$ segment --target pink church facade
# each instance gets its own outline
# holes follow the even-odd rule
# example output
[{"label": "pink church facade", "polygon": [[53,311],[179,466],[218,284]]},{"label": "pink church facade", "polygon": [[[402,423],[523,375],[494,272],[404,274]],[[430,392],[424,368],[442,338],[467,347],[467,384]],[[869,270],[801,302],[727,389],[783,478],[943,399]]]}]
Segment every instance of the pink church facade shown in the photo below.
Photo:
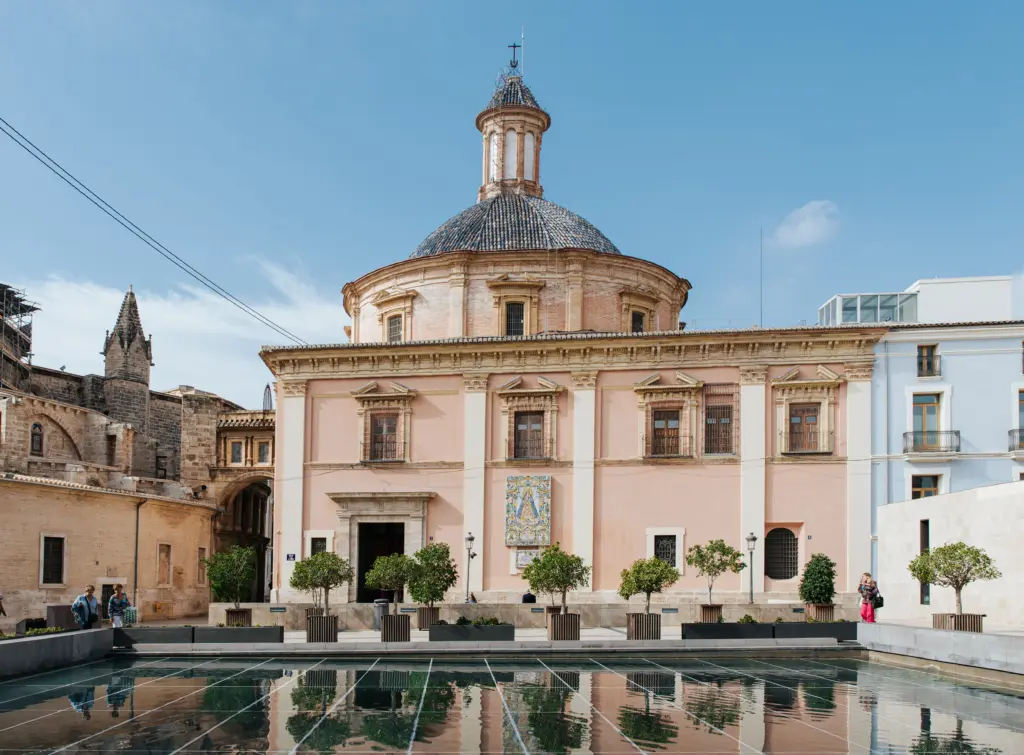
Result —
[{"label": "pink church facade", "polygon": [[[840,591],[851,592],[871,561],[870,434],[872,348],[884,330],[864,327],[687,331],[679,319],[692,285],[656,263],[624,255],[588,221],[542,198],[539,149],[550,120],[513,70],[476,121],[483,138],[483,180],[477,204],[443,224],[407,259],[371,272],[342,289],[352,323],[347,344],[265,348],[261,355],[277,379],[273,594],[281,601],[301,601],[287,586],[295,561],[325,548],[343,555],[363,574],[378,554],[414,551],[431,541],[450,544],[466,588],[480,600],[515,601],[526,589],[521,570],[540,549],[557,542],[593,566],[592,582],[575,600],[615,603],[620,571],[639,558],[657,556],[677,565],[683,575],[672,591],[700,596],[706,582],[684,563],[686,548],[720,538],[746,553],[748,534],[757,536],[751,570],[719,579],[716,596],[743,595],[752,587],[760,599],[794,595],[800,567],[813,552],[825,552],[838,563]],[[371,595],[357,582],[348,591],[348,601],[367,601]],[[475,557],[467,570],[466,537],[472,534]]]}]

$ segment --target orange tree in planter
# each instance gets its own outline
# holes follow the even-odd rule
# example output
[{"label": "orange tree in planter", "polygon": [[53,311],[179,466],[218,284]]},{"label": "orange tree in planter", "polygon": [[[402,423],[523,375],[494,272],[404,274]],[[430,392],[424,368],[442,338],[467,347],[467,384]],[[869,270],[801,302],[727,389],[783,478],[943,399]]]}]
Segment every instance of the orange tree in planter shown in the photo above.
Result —
[{"label": "orange tree in planter", "polygon": [[962,591],[969,583],[996,579],[1002,576],[1001,572],[996,568],[991,558],[983,549],[956,542],[937,547],[921,553],[910,562],[908,568],[913,578],[920,582],[945,587],[951,587],[955,590],[956,614],[962,614]]},{"label": "orange tree in planter", "polygon": [[645,613],[650,613],[650,601],[652,593],[659,593],[679,580],[680,574],[674,567],[657,557],[635,561],[630,568],[622,570],[620,587],[617,593],[627,601],[634,595],[641,594],[645,595]]},{"label": "orange tree in planter", "polygon": [[706,545],[694,545],[688,549],[686,559],[688,565],[697,569],[699,576],[704,576],[707,580],[709,599],[708,606],[712,605],[712,587],[717,578],[727,572],[738,574],[747,566],[743,562],[743,557],[740,552],[727,544],[721,539],[709,541]]}]

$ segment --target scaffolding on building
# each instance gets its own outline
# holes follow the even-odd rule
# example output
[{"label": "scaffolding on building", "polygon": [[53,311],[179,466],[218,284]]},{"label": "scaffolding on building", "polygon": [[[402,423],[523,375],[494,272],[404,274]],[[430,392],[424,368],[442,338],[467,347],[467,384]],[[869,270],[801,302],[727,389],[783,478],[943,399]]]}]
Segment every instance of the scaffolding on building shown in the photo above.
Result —
[{"label": "scaffolding on building", "polygon": [[23,391],[28,391],[32,352],[32,315],[39,310],[38,304],[27,299],[24,290],[0,283],[0,388],[8,388]]}]

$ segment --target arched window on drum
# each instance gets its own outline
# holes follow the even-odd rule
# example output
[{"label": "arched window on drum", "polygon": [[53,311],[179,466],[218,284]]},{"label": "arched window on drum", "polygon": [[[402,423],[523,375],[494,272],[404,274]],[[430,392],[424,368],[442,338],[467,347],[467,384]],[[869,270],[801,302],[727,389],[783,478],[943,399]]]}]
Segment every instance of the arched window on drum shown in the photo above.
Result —
[{"label": "arched window on drum", "polygon": [[517,175],[518,137],[516,131],[510,129],[506,132],[505,136],[503,174],[503,179],[515,179]]},{"label": "arched window on drum", "polygon": [[524,176],[527,181],[535,181],[536,148],[534,132],[526,132],[524,139]]}]

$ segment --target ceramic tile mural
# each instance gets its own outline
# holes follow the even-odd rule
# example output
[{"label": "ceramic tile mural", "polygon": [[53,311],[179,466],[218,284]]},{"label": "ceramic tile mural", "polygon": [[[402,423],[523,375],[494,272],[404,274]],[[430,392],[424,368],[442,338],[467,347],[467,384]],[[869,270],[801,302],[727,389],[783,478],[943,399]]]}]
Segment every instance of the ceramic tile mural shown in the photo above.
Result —
[{"label": "ceramic tile mural", "polygon": [[506,486],[506,513],[505,517],[506,537],[506,546],[550,546],[551,500],[551,477],[546,475],[537,476],[508,476]]},{"label": "ceramic tile mural", "polygon": [[534,560],[540,556],[540,549],[520,549],[516,551],[516,565],[517,569],[524,569]]}]

